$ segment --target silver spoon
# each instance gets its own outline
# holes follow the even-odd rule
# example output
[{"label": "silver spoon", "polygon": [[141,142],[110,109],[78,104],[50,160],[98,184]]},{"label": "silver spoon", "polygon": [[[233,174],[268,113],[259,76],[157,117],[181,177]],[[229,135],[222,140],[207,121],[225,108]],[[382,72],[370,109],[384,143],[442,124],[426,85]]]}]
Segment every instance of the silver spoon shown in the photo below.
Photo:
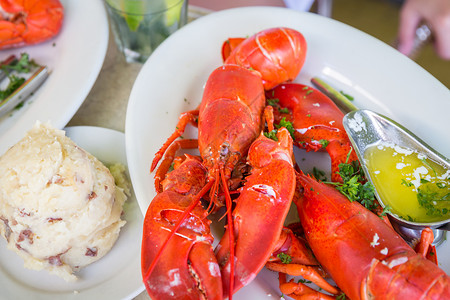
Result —
[{"label": "silver spoon", "polygon": [[[349,113],[344,116],[343,123],[345,129],[352,143],[360,161],[367,178],[373,183],[369,170],[369,166],[365,162],[365,154],[367,149],[375,144],[383,142],[392,142],[401,147],[411,149],[426,155],[430,159],[450,170],[450,161],[404,127],[396,122],[382,115],[369,110],[357,110]],[[426,227],[433,229],[435,235],[434,244],[438,244],[442,242],[445,236],[443,230],[450,231],[450,218],[441,221],[433,222],[415,222],[406,220],[393,213],[388,214],[394,226],[400,234],[408,239],[420,238],[421,230]],[[375,188],[375,193],[381,205],[385,207],[388,200],[383,198]]]},{"label": "silver spoon", "polygon": [[[450,160],[439,153],[403,126],[392,120],[384,116],[369,110],[358,110],[346,97],[319,78],[315,77],[311,81],[317,88],[329,96],[343,111],[348,112],[344,117],[343,122],[344,127],[354,147],[366,176],[373,184],[368,167],[364,159],[365,152],[369,147],[381,142],[392,142],[401,147],[412,149],[424,154],[429,158],[440,164],[450,170]],[[388,214],[394,228],[405,240],[410,241],[420,238],[421,232],[425,227],[430,227],[433,231],[435,237],[432,244],[438,245],[445,240],[446,231],[450,231],[450,218],[437,222],[425,223],[409,221],[405,220],[394,214]],[[382,207],[385,207],[386,199],[382,199],[375,188],[375,193]],[[355,123],[360,125],[355,126]]]}]

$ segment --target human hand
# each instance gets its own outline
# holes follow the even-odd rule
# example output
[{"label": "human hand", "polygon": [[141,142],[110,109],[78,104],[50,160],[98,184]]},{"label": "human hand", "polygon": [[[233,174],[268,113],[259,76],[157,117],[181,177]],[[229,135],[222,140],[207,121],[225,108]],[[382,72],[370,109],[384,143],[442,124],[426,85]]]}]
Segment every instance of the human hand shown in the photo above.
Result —
[{"label": "human hand", "polygon": [[409,55],[413,49],[414,38],[415,32],[420,23],[424,22],[430,26],[435,40],[435,51],[442,59],[450,60],[450,0],[406,0],[401,9],[400,14],[400,20],[398,36],[399,43],[398,50],[404,54]]}]

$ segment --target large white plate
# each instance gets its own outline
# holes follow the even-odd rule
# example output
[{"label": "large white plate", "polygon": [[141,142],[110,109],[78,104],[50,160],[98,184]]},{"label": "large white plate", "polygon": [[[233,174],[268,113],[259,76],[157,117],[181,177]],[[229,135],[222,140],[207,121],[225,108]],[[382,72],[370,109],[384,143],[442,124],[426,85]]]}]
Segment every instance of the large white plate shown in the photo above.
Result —
[{"label": "large white plate", "polygon": [[[142,226],[143,218],[134,194],[125,202],[123,218],[127,221],[111,251],[98,261],[82,269],[77,273],[79,280],[73,283],[67,283],[62,279],[43,270],[39,271],[30,270],[23,267],[23,260],[17,255],[6,248],[6,241],[0,237],[0,299],[40,299],[44,300],[56,299],[131,299],[143,291],[145,287],[142,283],[140,268],[140,242],[142,234]],[[66,128],[66,134],[79,145],[106,164],[121,163],[127,165],[125,151],[125,138],[123,133],[108,129],[96,127],[80,126]]]},{"label": "large white plate", "polygon": [[38,91],[26,103],[22,108],[0,119],[0,155],[24,136],[25,132],[30,129],[37,120],[45,121],[50,120],[55,127],[62,128],[67,124],[87,96],[95,81],[100,71],[106,52],[109,34],[108,23],[102,0],[61,0],[64,7],[65,16],[62,28],[58,36],[41,44],[15,49],[0,51],[0,61],[12,54],[20,55],[20,53],[26,52],[37,62],[42,65],[47,65],[51,74]]},{"label": "large white plate", "polygon": [[[199,19],[184,27],[169,38],[156,50],[145,64],[137,78],[130,96],[126,120],[126,140],[127,156],[131,177],[139,204],[144,214],[155,193],[152,183],[153,177],[148,171],[154,155],[174,129],[181,112],[196,108],[200,101],[204,85],[210,73],[222,63],[220,53],[222,43],[227,37],[249,36],[263,29],[280,26],[292,27],[303,33],[308,43],[308,52],[305,65],[296,81],[310,85],[310,77],[321,76],[337,88],[354,96],[356,105],[362,108],[368,108],[389,116],[408,127],[427,142],[450,158],[450,142],[448,131],[450,124],[448,113],[450,109],[450,91],[418,65],[389,46],[374,38],[337,21],[309,13],[301,13],[282,8],[268,7],[234,9],[218,12]],[[260,275],[248,286],[237,293],[236,299],[259,298],[267,299],[267,295],[279,296],[276,274],[263,270]],[[296,151],[297,160],[305,171],[310,171],[313,165],[323,169],[329,169],[329,160],[326,154],[315,154]],[[450,246],[447,242],[437,249],[441,267],[450,273]],[[195,136],[195,130],[190,130],[184,136]]]}]

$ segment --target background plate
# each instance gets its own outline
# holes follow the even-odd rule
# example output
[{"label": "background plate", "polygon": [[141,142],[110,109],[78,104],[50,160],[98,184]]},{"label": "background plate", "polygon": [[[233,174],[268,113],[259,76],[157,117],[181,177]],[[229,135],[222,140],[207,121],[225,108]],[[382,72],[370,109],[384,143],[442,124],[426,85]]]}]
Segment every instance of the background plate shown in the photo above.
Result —
[{"label": "background plate", "polygon": [[0,118],[0,155],[24,136],[25,132],[32,128],[36,120],[45,122],[50,120],[53,126],[62,129],[69,121],[87,96],[99,73],[105,56],[108,42],[109,31],[106,13],[101,0],[61,0],[64,7],[65,16],[61,31],[55,38],[40,44],[14,49],[0,51],[0,61],[12,54],[18,56],[25,51],[38,63],[49,67],[50,75],[41,87],[27,100],[22,108]]},{"label": "background plate", "polygon": [[[110,251],[101,259],[77,272],[79,280],[73,283],[67,283],[62,279],[43,270],[39,271],[30,270],[23,267],[23,260],[16,254],[6,248],[6,241],[0,237],[0,299],[34,299],[38,300],[81,299],[131,299],[144,290],[141,278],[140,265],[140,242],[142,234],[142,225],[143,219],[134,194],[124,203],[124,213],[123,218],[128,222],[122,228],[118,239]],[[125,144],[124,134],[113,130],[96,127],[82,126],[78,127],[69,127],[65,129],[68,136],[79,145],[107,165],[119,162],[126,165]]]},{"label": "background plate", "polygon": [[[358,30],[334,20],[310,13],[302,13],[283,8],[267,7],[249,7],[220,11],[201,18],[187,25],[167,39],[152,55],[144,65],[135,82],[129,100],[126,121],[126,145],[129,170],[139,204],[144,214],[154,194],[153,175],[148,172],[154,155],[174,130],[180,113],[197,107],[200,103],[204,85],[210,73],[222,64],[220,52],[223,41],[230,37],[245,37],[267,28],[283,26],[295,29],[303,33],[308,43],[306,62],[299,76],[295,81],[311,85],[310,78],[320,76],[337,88],[353,96],[358,107],[371,109],[394,119],[407,127],[441,153],[450,158],[450,141],[448,137],[450,102],[450,91],[421,67],[386,44]],[[268,295],[280,297],[276,274],[263,270],[251,284],[236,294],[236,299],[261,298],[267,299]],[[326,153],[307,153],[296,149],[297,160],[304,171],[309,172],[315,166],[323,170],[330,169],[330,161]],[[438,248],[439,265],[449,274],[450,268],[450,246],[447,242]],[[189,128],[183,137],[196,137],[196,130]],[[213,232],[218,235],[221,230],[214,228]],[[289,218],[297,219],[294,213]]]}]

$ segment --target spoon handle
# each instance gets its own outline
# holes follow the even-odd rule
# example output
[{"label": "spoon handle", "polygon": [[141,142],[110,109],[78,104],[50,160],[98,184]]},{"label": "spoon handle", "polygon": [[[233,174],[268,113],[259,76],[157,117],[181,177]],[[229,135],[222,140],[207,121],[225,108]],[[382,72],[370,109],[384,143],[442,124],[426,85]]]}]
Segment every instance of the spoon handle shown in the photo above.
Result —
[{"label": "spoon handle", "polygon": [[441,230],[450,231],[450,222],[446,223],[446,224],[442,226],[437,228],[437,229]]},{"label": "spoon handle", "polygon": [[311,81],[317,88],[318,89],[325,94],[334,101],[339,108],[345,113],[347,113],[358,109],[348,98],[338,91],[336,90],[327,83],[318,77],[312,77]]}]

